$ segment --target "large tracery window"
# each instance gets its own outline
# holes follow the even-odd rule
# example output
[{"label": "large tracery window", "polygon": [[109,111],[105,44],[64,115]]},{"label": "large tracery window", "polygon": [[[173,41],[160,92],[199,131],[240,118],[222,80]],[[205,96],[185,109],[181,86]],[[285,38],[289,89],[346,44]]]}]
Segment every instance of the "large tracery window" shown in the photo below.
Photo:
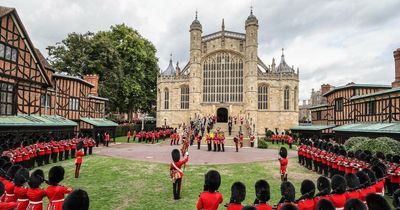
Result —
[{"label": "large tracery window", "polygon": [[166,88],[164,91],[164,109],[169,109],[169,90]]},{"label": "large tracery window", "polygon": [[262,85],[258,87],[258,109],[260,109],[264,110],[268,109],[268,87],[266,85]]},{"label": "large tracery window", "polygon": [[232,53],[224,52],[219,52],[208,57],[204,60],[203,65],[203,102],[243,102],[243,59],[239,56]]},{"label": "large tracery window", "polygon": [[189,109],[189,87],[187,86],[182,86],[181,89],[181,109]]},{"label": "large tracery window", "polygon": [[284,110],[289,110],[289,87],[285,87],[284,92]]}]

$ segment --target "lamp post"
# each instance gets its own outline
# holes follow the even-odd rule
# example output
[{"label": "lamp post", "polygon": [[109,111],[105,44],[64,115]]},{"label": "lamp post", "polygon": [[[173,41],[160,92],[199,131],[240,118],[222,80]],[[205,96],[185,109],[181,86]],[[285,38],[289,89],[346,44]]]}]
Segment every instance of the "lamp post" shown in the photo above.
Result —
[{"label": "lamp post", "polygon": [[142,121],[142,127],[141,129],[143,132],[144,128],[145,120],[146,114],[143,114]]}]

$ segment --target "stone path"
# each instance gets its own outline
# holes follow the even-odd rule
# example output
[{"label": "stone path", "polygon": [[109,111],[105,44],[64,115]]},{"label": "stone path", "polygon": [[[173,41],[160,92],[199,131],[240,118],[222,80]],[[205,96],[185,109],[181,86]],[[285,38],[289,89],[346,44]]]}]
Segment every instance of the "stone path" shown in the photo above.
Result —
[{"label": "stone path", "polygon": [[[245,163],[272,160],[278,160],[278,150],[274,149],[269,149],[243,148],[239,149],[239,152],[235,152],[235,147],[225,147],[225,152],[208,152],[206,145],[203,145],[199,151],[196,146],[191,146],[189,150],[190,160],[190,164],[196,165],[217,164]],[[163,143],[151,145],[152,144],[145,144],[121,143],[113,144],[109,147],[104,147],[94,148],[94,154],[100,155],[123,158],[131,160],[137,160],[162,163],[169,163],[171,160],[171,151],[176,148],[181,149],[180,145],[169,146],[168,142],[163,142]],[[288,157],[297,157],[297,152],[295,151],[289,151]]]}]

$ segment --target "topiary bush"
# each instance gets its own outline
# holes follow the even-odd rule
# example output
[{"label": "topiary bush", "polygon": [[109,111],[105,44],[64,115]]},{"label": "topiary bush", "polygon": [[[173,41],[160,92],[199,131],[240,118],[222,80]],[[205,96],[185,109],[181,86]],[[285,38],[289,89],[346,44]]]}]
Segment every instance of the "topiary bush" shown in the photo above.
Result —
[{"label": "topiary bush", "polygon": [[379,137],[375,139],[378,141],[380,141],[386,143],[391,148],[394,153],[399,154],[400,154],[400,142],[394,139],[387,137]]},{"label": "topiary bush", "polygon": [[265,132],[266,137],[270,137],[269,138],[274,134],[274,132],[268,129],[266,129],[266,134]]},{"label": "topiary bush", "polygon": [[258,144],[258,148],[263,149],[268,149],[268,145],[267,141],[263,139],[259,139]]},{"label": "topiary bush", "polygon": [[358,142],[358,143],[351,147],[350,151],[363,150],[368,150],[372,152],[374,154],[379,151],[384,153],[385,155],[388,154],[392,154],[394,153],[391,147],[386,142],[375,139],[369,139],[367,140],[363,140]]},{"label": "topiary bush", "polygon": [[348,139],[344,144],[347,150],[353,150],[353,146],[354,146],[359,143],[367,140],[371,140],[367,137],[352,137]]}]

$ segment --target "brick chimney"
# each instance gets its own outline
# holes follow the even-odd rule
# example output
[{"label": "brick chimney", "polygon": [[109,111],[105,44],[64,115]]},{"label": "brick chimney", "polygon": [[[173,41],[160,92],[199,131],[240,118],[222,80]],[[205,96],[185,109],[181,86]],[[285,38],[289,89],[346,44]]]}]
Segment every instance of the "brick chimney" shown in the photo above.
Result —
[{"label": "brick chimney", "polygon": [[400,87],[400,48],[399,48],[393,52],[394,59],[395,63],[395,80],[392,84],[392,87],[395,88]]},{"label": "brick chimney", "polygon": [[83,76],[83,79],[88,82],[94,85],[94,86],[95,87],[91,88],[90,93],[91,95],[98,96],[98,88],[99,76],[96,74],[90,74]]},{"label": "brick chimney", "polygon": [[321,93],[322,95],[331,90],[332,88],[333,87],[329,84],[322,84],[321,87]]}]

